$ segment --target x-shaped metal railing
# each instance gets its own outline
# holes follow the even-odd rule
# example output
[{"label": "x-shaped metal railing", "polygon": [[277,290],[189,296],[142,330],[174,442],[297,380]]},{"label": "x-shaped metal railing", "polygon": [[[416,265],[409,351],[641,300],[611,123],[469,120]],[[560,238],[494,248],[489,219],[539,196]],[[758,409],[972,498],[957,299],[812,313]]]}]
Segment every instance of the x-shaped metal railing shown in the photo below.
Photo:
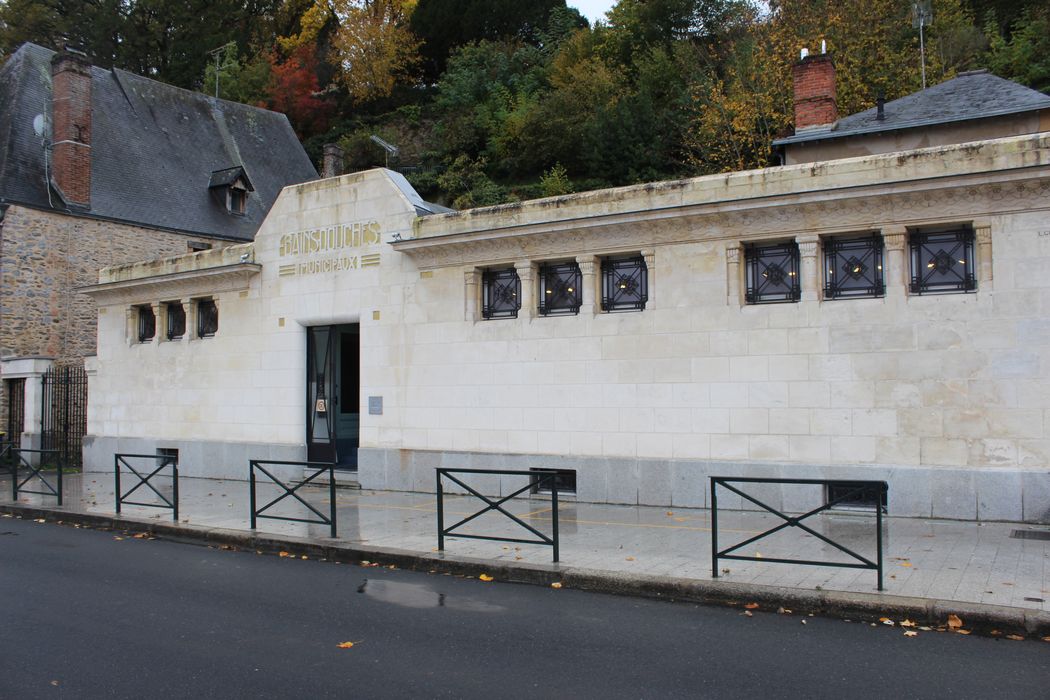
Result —
[{"label": "x-shaped metal railing", "polygon": [[[550,545],[553,550],[553,562],[559,562],[559,542],[557,470],[540,469],[527,471],[514,470],[454,469],[436,468],[438,539],[438,549],[443,552],[445,536],[452,536],[460,538],[530,544]],[[550,488],[551,502],[552,534],[547,535],[504,508],[503,504],[527,491],[536,492],[545,487]],[[498,512],[537,537],[537,539],[526,539],[462,533],[456,530],[489,512]],[[484,501],[485,507],[446,528],[444,524],[444,477],[466,490],[468,494]],[[489,497],[457,478],[453,474],[491,475],[506,476],[528,476],[527,484],[504,497]]]},{"label": "x-shaped metal railing", "polygon": [[[250,460],[250,492],[251,528],[256,529],[258,518],[329,525],[332,539],[337,537],[336,499],[334,470],[335,464],[324,462],[307,462]],[[299,489],[309,484],[317,477],[327,473],[329,478],[329,516],[325,515],[298,494]],[[317,519],[289,517],[263,514],[269,509],[289,496],[301,504],[317,516]],[[317,469],[312,473],[291,487],[261,465],[263,464]],[[257,487],[256,474],[258,470],[280,488],[284,492],[260,508],[257,508]]]},{"label": "x-shaped metal railing", "polygon": [[[63,468],[61,463],[59,450],[53,450],[31,449],[18,447],[11,443],[5,443],[0,450],[0,458],[10,458],[10,467],[12,478],[12,496],[14,500],[18,499],[20,493],[26,493],[57,497],[57,505],[61,506],[63,497]],[[54,485],[45,478],[43,474],[44,469],[51,464],[55,465],[57,474],[56,481]],[[35,491],[24,487],[35,478],[47,489],[43,491]],[[38,464],[34,465],[25,457],[25,453],[39,455]],[[20,480],[19,471],[24,468],[28,473],[27,477]]]},{"label": "x-shaped metal railing", "polygon": [[[859,481],[800,479],[774,479],[735,477],[714,477],[710,478],[712,523],[712,577],[717,578],[719,574],[718,565],[719,559],[802,564],[831,567],[869,569],[877,572],[878,590],[883,590],[883,505],[888,488],[885,481]],[[852,501],[862,494],[874,494],[876,506],[876,562],[862,555],[801,522],[837,505]],[[721,551],[718,542],[718,512],[717,489],[719,485],[783,520],[780,524]],[[796,527],[851,557],[855,561],[839,562],[759,556],[746,556],[732,553],[758,541],[790,527]],[[818,485],[824,487],[839,487],[842,492],[819,507],[797,516],[788,515],[728,483]]]},{"label": "x-shaped metal railing", "polygon": [[[173,520],[179,521],[179,483],[178,458],[170,455],[118,454],[114,455],[114,467],[116,512],[121,514],[122,504],[169,509],[173,511]],[[150,481],[167,467],[171,467],[172,495],[170,499]],[[132,501],[127,499],[143,486],[149,487],[162,503]],[[159,465],[147,474],[143,474],[127,461],[129,459],[160,461]],[[122,465],[137,478],[137,483],[125,493],[122,489]]]}]

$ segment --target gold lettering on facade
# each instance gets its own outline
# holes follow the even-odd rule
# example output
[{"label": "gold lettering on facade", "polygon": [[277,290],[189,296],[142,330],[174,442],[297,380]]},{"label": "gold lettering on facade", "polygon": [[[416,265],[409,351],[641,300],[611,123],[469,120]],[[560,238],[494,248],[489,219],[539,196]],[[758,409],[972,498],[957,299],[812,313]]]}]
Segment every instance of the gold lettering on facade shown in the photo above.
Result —
[{"label": "gold lettering on facade", "polygon": [[[282,236],[279,243],[279,256],[283,258],[334,252],[379,244],[381,229],[377,221],[349,223],[291,233]],[[281,277],[346,271],[380,265],[380,253],[364,255],[339,255],[278,266],[278,273]]]}]

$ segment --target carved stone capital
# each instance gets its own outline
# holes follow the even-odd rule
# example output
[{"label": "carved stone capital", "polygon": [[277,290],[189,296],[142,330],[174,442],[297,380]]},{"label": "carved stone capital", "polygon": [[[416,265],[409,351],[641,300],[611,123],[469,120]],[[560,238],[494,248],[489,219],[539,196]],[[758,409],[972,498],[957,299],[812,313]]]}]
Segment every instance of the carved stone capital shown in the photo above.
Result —
[{"label": "carved stone capital", "polygon": [[586,276],[595,274],[596,270],[596,258],[590,254],[586,256],[577,256],[576,261],[580,269],[582,275]]},{"label": "carved stone capital", "polygon": [[739,263],[741,248],[739,243],[734,241],[726,245],[726,258],[728,264],[734,265]]},{"label": "carved stone capital", "polygon": [[814,235],[806,235],[804,236],[797,236],[795,240],[799,248],[800,254],[803,257],[816,257],[820,238]]},{"label": "carved stone capital", "polygon": [[992,241],[992,230],[990,225],[979,225],[974,228],[977,243],[980,245],[990,245]]},{"label": "carved stone capital", "polygon": [[907,235],[907,229],[902,226],[887,226],[882,229],[884,248],[888,251],[901,251],[904,249]]}]

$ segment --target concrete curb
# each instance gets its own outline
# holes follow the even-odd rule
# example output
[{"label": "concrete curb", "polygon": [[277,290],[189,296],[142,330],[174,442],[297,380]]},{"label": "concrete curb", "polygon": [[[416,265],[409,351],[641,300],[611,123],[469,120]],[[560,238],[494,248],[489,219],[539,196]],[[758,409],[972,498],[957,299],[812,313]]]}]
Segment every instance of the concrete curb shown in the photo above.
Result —
[{"label": "concrete curb", "polygon": [[554,564],[514,563],[434,553],[333,542],[232,529],[132,519],[121,516],[72,512],[12,504],[0,504],[0,512],[26,519],[151,534],[166,539],[206,545],[222,545],[270,554],[285,552],[293,555],[346,563],[372,562],[411,570],[474,576],[485,573],[500,581],[547,586],[558,581],[566,588],[624,596],[713,605],[741,606],[757,602],[759,610],[774,611],[781,608],[828,617],[873,622],[885,617],[897,621],[908,619],[921,626],[946,627],[949,613],[960,617],[966,629],[975,633],[996,636],[1008,634],[1036,637],[1050,636],[1050,612],[1005,606],[884,594],[786,588],[721,580],[701,580],[624,573]]}]

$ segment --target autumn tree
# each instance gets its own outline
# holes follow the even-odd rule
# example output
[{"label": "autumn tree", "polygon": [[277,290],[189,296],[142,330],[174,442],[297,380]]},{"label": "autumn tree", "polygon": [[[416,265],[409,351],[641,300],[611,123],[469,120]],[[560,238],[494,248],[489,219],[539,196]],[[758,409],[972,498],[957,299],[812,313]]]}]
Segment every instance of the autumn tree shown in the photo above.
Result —
[{"label": "autumn tree", "polygon": [[396,83],[412,79],[419,61],[418,52],[419,43],[408,27],[408,21],[414,8],[415,0],[332,0],[331,6],[339,24],[332,41],[332,56],[339,69],[338,78],[354,100],[364,102],[390,95]]},{"label": "autumn tree", "polygon": [[264,106],[287,115],[293,127],[301,139],[325,131],[333,106],[328,102],[318,97],[319,87],[317,76],[316,58],[310,46],[304,45],[296,49],[290,57],[280,62],[275,54],[270,54],[270,79]]}]

